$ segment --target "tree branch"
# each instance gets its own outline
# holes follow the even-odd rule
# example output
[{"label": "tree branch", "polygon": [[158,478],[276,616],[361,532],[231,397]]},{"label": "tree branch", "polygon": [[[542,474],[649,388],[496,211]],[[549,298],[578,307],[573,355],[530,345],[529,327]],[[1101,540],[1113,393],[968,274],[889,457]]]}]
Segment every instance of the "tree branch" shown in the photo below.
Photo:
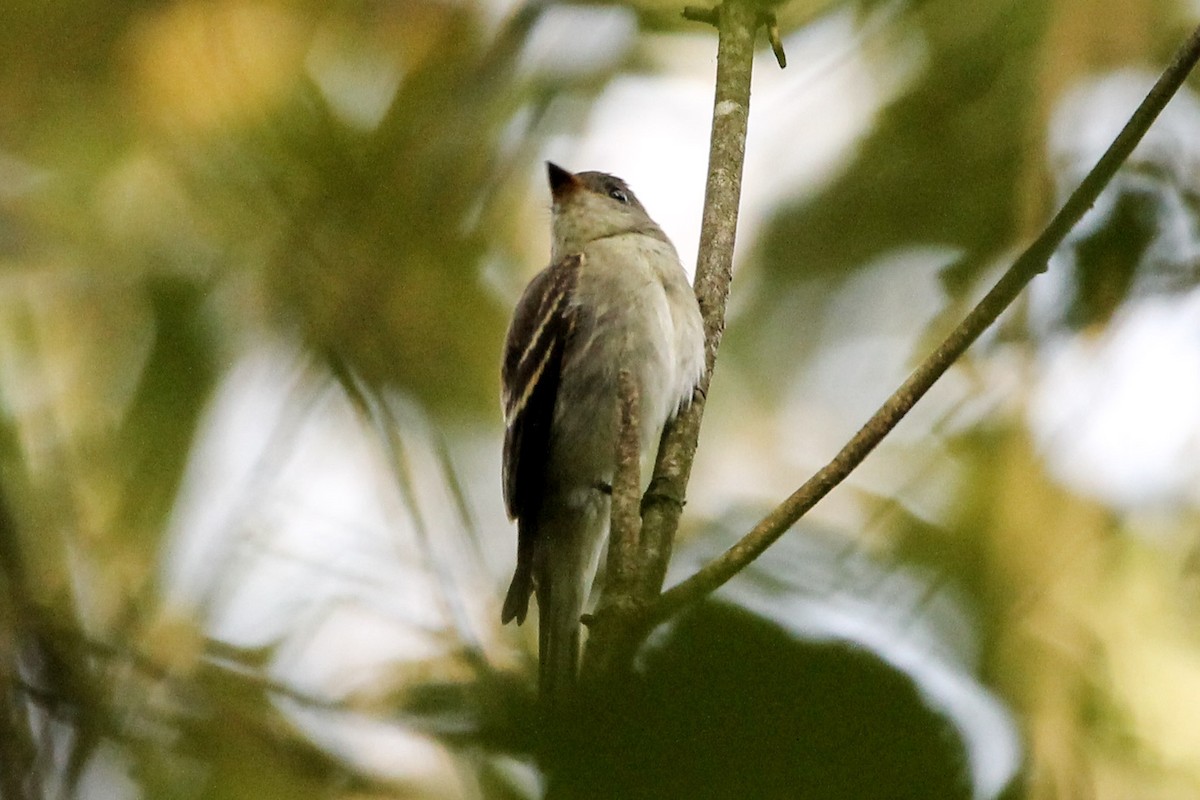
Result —
[{"label": "tree branch", "polygon": [[[764,518],[734,546],[658,598],[644,622],[648,626],[665,619],[683,607],[710,594],[760,555],[804,514],[853,471],[984,330],[993,323],[1035,276],[1045,270],[1049,259],[1065,237],[1096,200],[1200,58],[1200,28],[1196,28],[1113,143],[1037,239],[1021,255],[963,321],[909,377],[830,462]],[[715,350],[710,338],[709,369]]]},{"label": "tree branch", "polygon": [[727,0],[714,10],[719,33],[716,81],[708,174],[698,258],[694,286],[704,321],[706,344],[706,371],[690,405],[664,430],[652,479],[642,503],[642,589],[650,596],[657,596],[662,588],[694,458],[707,393],[725,325],[725,308],[730,286],[748,120],[755,32],[759,23],[758,6],[747,0]]},{"label": "tree branch", "polygon": [[719,31],[717,69],[708,176],[694,289],[704,321],[706,369],[689,406],[664,428],[653,477],[638,509],[636,499],[640,483],[637,467],[640,438],[636,388],[627,372],[620,373],[621,424],[617,475],[615,479],[606,583],[595,614],[583,618],[590,630],[581,670],[582,684],[593,689],[628,665],[645,631],[646,610],[660,596],[689,479],[708,387],[724,327],[724,311],[729,292],[745,149],[755,30],[764,21],[754,0],[726,0],[712,10],[686,8],[683,16],[717,25]]},{"label": "tree branch", "polygon": [[610,534],[604,585],[595,613],[584,617],[590,632],[581,667],[581,677],[586,682],[594,682],[608,674],[632,652],[637,642],[629,621],[654,597],[639,593],[639,574],[642,558],[640,547],[641,520],[639,513],[641,429],[638,386],[628,369],[618,373],[618,431],[616,469],[612,490]]}]

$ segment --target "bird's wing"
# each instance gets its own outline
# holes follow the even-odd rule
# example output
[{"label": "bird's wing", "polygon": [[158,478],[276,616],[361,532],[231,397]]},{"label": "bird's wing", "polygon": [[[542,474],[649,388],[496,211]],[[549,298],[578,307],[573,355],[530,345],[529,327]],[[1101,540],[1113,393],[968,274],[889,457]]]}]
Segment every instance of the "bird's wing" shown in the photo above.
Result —
[{"label": "bird's wing", "polygon": [[581,253],[566,257],[542,271],[530,282],[516,308],[506,341],[502,370],[503,401],[506,429],[503,453],[503,482],[506,508],[510,518],[522,518],[534,513],[542,491],[549,454],[551,429],[558,393],[563,356],[574,326],[572,299],[584,257]]}]

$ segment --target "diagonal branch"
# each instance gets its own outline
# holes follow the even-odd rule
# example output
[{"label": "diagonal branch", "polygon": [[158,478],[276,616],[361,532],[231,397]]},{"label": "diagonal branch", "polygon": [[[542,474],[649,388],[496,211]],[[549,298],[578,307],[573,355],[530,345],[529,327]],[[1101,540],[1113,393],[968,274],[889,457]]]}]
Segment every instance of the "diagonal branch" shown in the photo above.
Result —
[{"label": "diagonal branch", "polygon": [[683,607],[710,594],[760,555],[823,497],[854,470],[985,329],[992,324],[1036,275],[1045,270],[1049,259],[1065,237],[1096,200],[1200,58],[1200,28],[1196,28],[1113,143],[1037,239],[1021,255],[963,321],[909,377],[830,462],[764,518],[736,544],[688,578],[663,594],[648,612],[647,625],[663,620]]}]

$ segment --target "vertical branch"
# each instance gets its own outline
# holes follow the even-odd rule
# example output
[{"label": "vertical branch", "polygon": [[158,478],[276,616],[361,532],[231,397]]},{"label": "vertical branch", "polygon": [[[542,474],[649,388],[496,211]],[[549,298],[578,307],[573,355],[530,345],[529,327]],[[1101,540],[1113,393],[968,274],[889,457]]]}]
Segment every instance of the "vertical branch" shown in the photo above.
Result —
[{"label": "vertical branch", "polygon": [[704,18],[716,24],[719,31],[716,84],[707,181],[699,253],[694,286],[705,328],[705,372],[690,404],[663,432],[651,485],[637,508],[639,430],[636,388],[627,372],[620,375],[622,425],[618,455],[618,471],[613,490],[612,524],[606,586],[595,615],[584,619],[591,630],[581,669],[584,683],[593,685],[628,663],[645,629],[646,609],[661,592],[694,458],[706,396],[725,324],[725,308],[730,286],[746,141],[755,32],[760,20],[759,9],[749,0],[727,0]]},{"label": "vertical branch", "polygon": [[631,647],[628,619],[653,598],[639,596],[637,580],[640,560],[640,535],[642,527],[639,509],[641,428],[640,415],[640,398],[637,384],[629,371],[623,368],[618,375],[618,428],[616,471],[612,487],[611,519],[605,582],[595,614],[584,618],[591,630],[581,668],[584,682],[595,681],[620,663]]},{"label": "vertical branch", "polygon": [[611,532],[607,565],[608,574],[612,577],[612,585],[620,592],[629,592],[637,569],[641,524],[639,504],[641,427],[639,389],[629,370],[622,369],[618,375],[619,432],[617,446],[616,472],[612,489]]},{"label": "vertical branch", "polygon": [[584,682],[592,684],[627,664],[645,630],[646,609],[661,592],[694,458],[706,396],[725,324],[725,308],[730,286],[747,130],[755,32],[762,18],[752,0],[727,0],[703,18],[717,25],[719,32],[716,81],[708,173],[699,252],[694,285],[705,328],[705,371],[689,406],[668,424],[661,439],[653,478],[638,510],[636,499],[640,483],[637,470],[638,424],[636,388],[627,373],[621,373],[621,436],[616,483],[613,488],[612,528],[606,586],[595,615],[584,619],[591,631],[581,669]]},{"label": "vertical branch", "polygon": [[651,484],[642,503],[642,582],[644,590],[655,596],[661,591],[689,480],[708,389],[725,325],[725,307],[729,292],[747,134],[755,33],[759,19],[757,6],[747,0],[727,0],[714,11],[719,32],[716,84],[707,181],[699,251],[694,286],[704,321],[706,370],[690,406],[668,425],[661,442]]}]

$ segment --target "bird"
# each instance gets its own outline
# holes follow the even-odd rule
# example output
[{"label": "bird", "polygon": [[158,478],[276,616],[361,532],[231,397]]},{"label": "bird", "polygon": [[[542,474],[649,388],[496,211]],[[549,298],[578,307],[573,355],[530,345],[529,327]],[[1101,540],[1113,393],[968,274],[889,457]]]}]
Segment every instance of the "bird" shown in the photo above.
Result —
[{"label": "bird", "polygon": [[531,598],[536,592],[539,630],[538,696],[552,706],[573,694],[577,682],[582,616],[602,544],[607,536],[619,430],[618,376],[623,369],[632,376],[639,400],[641,457],[650,456],[668,420],[689,404],[705,370],[705,335],[700,308],[674,245],[622,179],[597,171],[574,173],[547,161],[551,196],[552,248],[550,264],[530,281],[516,305],[506,336],[501,367],[502,403],[506,425],[502,458],[503,495],[508,516],[517,523],[517,565],[501,611],[502,624],[525,621]]}]

